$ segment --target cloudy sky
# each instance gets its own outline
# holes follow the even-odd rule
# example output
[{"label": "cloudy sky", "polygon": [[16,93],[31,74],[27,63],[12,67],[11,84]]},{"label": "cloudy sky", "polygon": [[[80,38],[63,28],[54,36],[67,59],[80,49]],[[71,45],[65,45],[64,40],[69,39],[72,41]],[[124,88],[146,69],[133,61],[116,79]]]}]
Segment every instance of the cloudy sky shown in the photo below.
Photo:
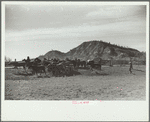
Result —
[{"label": "cloudy sky", "polygon": [[42,55],[51,50],[58,50],[64,52],[66,52],[84,42],[84,41],[97,40],[101,40],[115,44],[126,46],[137,49],[140,51],[146,51],[146,5],[111,5],[89,4],[85,4],[77,5],[72,3],[66,4],[68,2],[61,4],[50,2],[46,4],[6,4],[5,7],[5,55],[9,57],[13,60],[15,59],[20,60],[29,56],[33,58],[37,56]]}]

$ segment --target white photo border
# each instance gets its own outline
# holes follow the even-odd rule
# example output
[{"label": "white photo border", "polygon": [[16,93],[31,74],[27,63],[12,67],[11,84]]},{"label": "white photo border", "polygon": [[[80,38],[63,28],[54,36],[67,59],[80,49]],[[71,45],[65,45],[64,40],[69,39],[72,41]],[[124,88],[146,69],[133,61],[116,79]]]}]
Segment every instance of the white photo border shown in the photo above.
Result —
[{"label": "white photo border", "polygon": [[98,4],[103,5],[145,5],[147,6],[146,31],[146,100],[144,101],[105,101],[101,102],[97,101],[89,101],[90,103],[86,105],[83,104],[79,105],[74,105],[73,106],[72,101],[44,101],[34,100],[30,101],[22,100],[5,100],[5,67],[4,63],[5,49],[5,23],[4,25],[5,20],[4,15],[5,17],[5,5],[11,4],[47,4],[47,2],[27,2],[29,1],[24,2],[12,1],[14,2],[7,1],[9,2],[1,2],[1,19],[1,33],[2,31],[1,42],[1,76],[1,108],[2,106],[1,117],[2,121],[126,121],[148,121],[149,117],[149,62],[149,2],[100,2],[51,2],[51,4],[74,4],[81,5],[86,3],[87,4],[94,5]]}]

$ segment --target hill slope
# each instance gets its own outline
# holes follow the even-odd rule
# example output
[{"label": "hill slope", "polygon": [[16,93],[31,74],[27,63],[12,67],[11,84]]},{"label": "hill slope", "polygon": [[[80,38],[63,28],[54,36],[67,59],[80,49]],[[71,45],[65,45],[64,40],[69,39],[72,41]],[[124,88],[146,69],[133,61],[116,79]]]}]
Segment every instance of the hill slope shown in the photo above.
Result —
[{"label": "hill slope", "polygon": [[132,48],[128,48],[120,46],[119,46],[105,42],[101,41],[87,41],[89,42],[84,42],[80,45],[74,48],[68,52],[67,53],[63,53],[59,51],[53,50],[55,51],[50,51],[43,56],[40,56],[41,59],[46,58],[56,58],[65,59],[67,57],[71,59],[78,58],[85,60],[92,59],[96,57],[101,57],[103,59],[107,59],[105,60],[112,58],[117,60],[120,59],[129,59],[131,57],[137,58],[137,60],[141,58],[144,60],[145,58],[146,60],[146,54],[141,52],[137,50]]},{"label": "hill slope", "polygon": [[64,59],[65,57],[65,53],[59,52],[61,51],[53,50],[46,53],[47,54],[37,57],[43,60],[44,58],[48,59],[55,58]]}]

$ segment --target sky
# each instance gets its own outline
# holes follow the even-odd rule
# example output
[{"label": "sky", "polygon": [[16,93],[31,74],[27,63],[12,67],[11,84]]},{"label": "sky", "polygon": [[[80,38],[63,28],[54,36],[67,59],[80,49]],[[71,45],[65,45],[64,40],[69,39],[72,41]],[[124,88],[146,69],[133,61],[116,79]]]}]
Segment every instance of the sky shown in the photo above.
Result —
[{"label": "sky", "polygon": [[116,5],[84,4],[80,5],[72,4],[60,4],[50,2],[46,4],[5,4],[5,22],[4,20],[5,27],[5,55],[13,60],[21,60],[30,56],[30,58],[34,58],[40,55],[43,55],[52,50],[58,50],[65,53],[81,44],[86,41],[97,40],[102,40],[108,42],[112,44],[117,44],[123,46],[127,46],[136,49],[140,51],[146,51],[146,5]]}]

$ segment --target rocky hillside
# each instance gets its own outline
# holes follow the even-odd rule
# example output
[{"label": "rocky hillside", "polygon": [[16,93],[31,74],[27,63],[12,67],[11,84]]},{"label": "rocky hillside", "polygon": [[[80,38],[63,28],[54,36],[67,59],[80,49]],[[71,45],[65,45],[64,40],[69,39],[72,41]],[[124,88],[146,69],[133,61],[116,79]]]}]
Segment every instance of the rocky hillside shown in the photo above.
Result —
[{"label": "rocky hillside", "polygon": [[90,41],[86,42],[82,43],[82,44],[66,53],[66,56],[71,58],[76,57],[86,60],[95,58],[96,57],[101,57],[103,59],[107,59],[105,60],[113,58],[114,59],[126,59],[132,57],[140,57],[144,55],[142,54],[141,53],[141,52],[135,49],[125,47],[121,46],[119,46],[105,42],[101,41]]},{"label": "rocky hillside", "polygon": [[116,45],[101,41],[87,41],[89,42],[84,42],[80,45],[79,46],[74,48],[68,52],[67,53],[63,53],[59,51],[54,50],[49,52],[42,56],[40,56],[41,59],[46,58],[56,58],[65,59],[67,57],[71,59],[78,58],[85,60],[92,59],[96,57],[100,57],[105,60],[113,58],[113,59],[120,60],[122,59],[129,60],[131,56],[132,57],[138,60],[145,60],[146,58],[146,54],[139,51],[135,49]]}]

